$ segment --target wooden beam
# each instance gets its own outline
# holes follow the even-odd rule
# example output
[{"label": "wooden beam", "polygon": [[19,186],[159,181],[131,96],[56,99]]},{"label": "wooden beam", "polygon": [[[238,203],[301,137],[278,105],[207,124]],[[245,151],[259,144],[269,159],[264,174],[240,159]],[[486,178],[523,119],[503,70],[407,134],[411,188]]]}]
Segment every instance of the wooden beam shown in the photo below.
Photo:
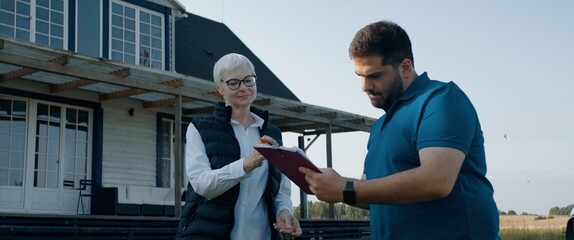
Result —
[{"label": "wooden beam", "polygon": [[100,101],[104,101],[114,99],[132,96],[149,92],[148,90],[138,89],[133,88],[131,89],[122,90],[106,94],[103,94],[99,96]]},{"label": "wooden beam", "polygon": [[267,106],[271,104],[271,99],[267,98],[263,99],[261,99],[253,101],[253,104],[261,106]]},{"label": "wooden beam", "polygon": [[118,77],[123,78],[130,76],[130,69],[128,68],[121,68],[107,73],[107,74],[114,75]]},{"label": "wooden beam", "polygon": [[4,74],[0,75],[0,82],[4,82],[13,79],[23,76],[28,75],[39,71],[35,69],[25,68],[20,68]]},{"label": "wooden beam", "polygon": [[[83,79],[97,81],[103,83],[133,88],[137,88],[149,90],[153,92],[157,92],[174,95],[180,94],[180,89],[174,88],[169,86],[165,86],[152,82],[145,81],[126,78],[121,78],[114,75],[83,69],[76,67],[72,67],[64,65],[59,65],[45,61],[10,53],[4,51],[0,51],[0,62],[8,64],[37,69],[41,71],[78,78]],[[94,60],[93,64],[97,64]]]},{"label": "wooden beam", "polygon": [[318,116],[319,116],[331,119],[335,119],[337,117],[337,113],[335,112],[326,112],[324,113],[320,113],[315,115]]},{"label": "wooden beam", "polygon": [[[121,90],[120,91],[112,92],[107,94],[103,94],[99,96],[100,101],[103,101],[131,96],[146,93],[151,91],[147,90],[134,88],[131,89]],[[176,79],[163,82],[160,82],[160,84],[174,87],[178,87],[182,85],[183,81],[180,77],[179,79]]]},{"label": "wooden beam", "polygon": [[[24,68],[17,69],[7,73],[0,75],[0,82],[2,82],[6,81],[20,77],[34,73],[40,71],[32,68],[28,68],[24,67]],[[62,55],[57,57],[56,57],[49,60],[51,62],[56,63],[61,65],[66,64],[67,64],[68,60],[68,59],[67,55]]]},{"label": "wooden beam", "polygon": [[[144,108],[148,108],[164,106],[171,106],[175,105],[177,99],[175,98],[170,98],[166,99],[161,99],[163,100],[144,102],[143,104]],[[186,97],[182,97],[182,103],[190,102],[195,101],[194,99]]]},{"label": "wooden beam", "polygon": [[98,82],[96,81],[89,80],[83,79],[78,79],[60,84],[54,85],[50,85],[50,92],[53,93],[61,91],[73,89],[88,85],[94,84]]},{"label": "wooden beam", "polygon": [[324,117],[318,116],[302,113],[297,113],[292,111],[264,106],[261,107],[261,109],[270,111],[268,113],[286,117],[290,117],[313,122],[317,123],[330,124],[334,126],[342,127],[354,130],[369,132],[370,130],[370,126],[362,125],[358,125],[336,120],[334,119],[329,119]]},{"label": "wooden beam", "polygon": [[207,92],[208,95],[219,97],[223,97],[222,96],[218,91],[213,91],[211,92]]},{"label": "wooden beam", "polygon": [[60,56],[50,59],[49,62],[55,63],[60,65],[64,65],[68,64],[69,60],[69,59],[68,55],[60,55]]},{"label": "wooden beam", "polygon": [[365,118],[354,118],[352,119],[345,120],[343,121],[348,122],[354,124],[365,124]]},{"label": "wooden beam", "polygon": [[303,132],[310,130],[316,131],[316,129],[323,129],[328,125],[317,123],[312,123],[314,124],[298,125],[288,126],[278,127],[282,130],[280,131]]},{"label": "wooden beam", "polygon": [[182,110],[182,114],[185,115],[189,115],[204,114],[211,113],[214,111],[214,107],[212,106],[207,106],[209,107],[195,108],[194,108]]},{"label": "wooden beam", "polygon": [[[61,91],[73,89],[92,84],[98,83],[98,81],[84,79],[80,78],[81,79],[78,79],[67,82],[61,84],[53,85],[50,86],[50,92],[53,93]],[[122,78],[129,76],[129,68],[122,68],[124,69],[120,69],[109,72],[107,74],[116,76]]]},{"label": "wooden beam", "polygon": [[[310,135],[325,134],[326,130],[325,126],[322,126],[318,124],[315,127],[307,125],[305,126],[291,126],[279,127],[282,132],[293,132],[298,133],[304,135]],[[352,128],[339,127],[333,126],[332,130],[331,128],[331,133],[337,133],[353,131],[357,131],[356,129]]]},{"label": "wooden beam", "polygon": [[270,120],[273,124],[277,126],[281,126],[293,124],[297,124],[301,122],[302,122],[302,120],[294,118],[283,117],[279,119],[276,119]]},{"label": "wooden beam", "polygon": [[303,113],[307,111],[306,108],[306,106],[298,106],[294,107],[284,108],[284,110],[290,111],[298,113]]}]

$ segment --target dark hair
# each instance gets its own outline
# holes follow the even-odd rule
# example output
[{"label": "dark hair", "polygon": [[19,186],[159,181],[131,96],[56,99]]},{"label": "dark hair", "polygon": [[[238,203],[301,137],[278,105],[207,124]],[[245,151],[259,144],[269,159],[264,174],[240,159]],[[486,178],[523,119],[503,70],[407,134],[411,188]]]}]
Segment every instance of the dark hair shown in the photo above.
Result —
[{"label": "dark hair", "polygon": [[389,21],[379,21],[368,25],[357,31],[349,47],[349,54],[351,58],[356,57],[377,56],[381,56],[383,59],[382,65],[391,65],[396,68],[405,58],[410,59],[414,67],[414,60],[410,40],[406,32],[400,26],[393,22]]}]

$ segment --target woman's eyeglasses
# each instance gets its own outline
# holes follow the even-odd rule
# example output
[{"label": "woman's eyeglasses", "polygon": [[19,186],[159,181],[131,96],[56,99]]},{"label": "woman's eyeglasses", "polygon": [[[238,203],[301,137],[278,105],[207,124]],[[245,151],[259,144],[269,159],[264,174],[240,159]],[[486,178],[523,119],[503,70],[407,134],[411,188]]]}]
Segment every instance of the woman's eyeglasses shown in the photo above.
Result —
[{"label": "woman's eyeglasses", "polygon": [[246,76],[243,80],[235,79],[230,79],[225,81],[221,80],[223,82],[227,85],[229,89],[234,90],[236,90],[240,88],[242,82],[246,87],[251,87],[255,85],[257,77],[256,75],[248,75],[250,76]]}]

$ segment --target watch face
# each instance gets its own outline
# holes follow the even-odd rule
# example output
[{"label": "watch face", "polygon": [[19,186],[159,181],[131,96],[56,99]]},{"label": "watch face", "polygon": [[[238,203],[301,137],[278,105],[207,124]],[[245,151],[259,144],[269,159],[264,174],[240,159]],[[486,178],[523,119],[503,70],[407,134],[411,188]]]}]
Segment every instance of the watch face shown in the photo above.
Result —
[{"label": "watch face", "polygon": [[353,205],[356,203],[355,192],[354,193],[353,181],[348,181],[345,189],[343,192],[343,200],[346,204]]},{"label": "watch face", "polygon": [[345,190],[343,194],[344,196],[344,202],[347,204],[351,205],[355,204],[356,200],[355,199],[355,195],[354,191],[350,190]]}]

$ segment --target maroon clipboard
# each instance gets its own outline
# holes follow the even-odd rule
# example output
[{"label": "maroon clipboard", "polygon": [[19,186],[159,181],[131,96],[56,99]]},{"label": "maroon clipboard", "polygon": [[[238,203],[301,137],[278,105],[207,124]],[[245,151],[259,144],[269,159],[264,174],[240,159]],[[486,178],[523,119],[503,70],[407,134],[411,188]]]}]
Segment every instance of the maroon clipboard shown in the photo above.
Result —
[{"label": "maroon clipboard", "polygon": [[287,148],[282,146],[278,146],[266,144],[257,144],[253,147],[269,161],[274,166],[304,191],[305,193],[313,195],[309,188],[309,184],[305,179],[305,175],[298,170],[299,167],[305,167],[319,173],[322,173],[317,166],[314,165],[302,150],[296,147]]}]

